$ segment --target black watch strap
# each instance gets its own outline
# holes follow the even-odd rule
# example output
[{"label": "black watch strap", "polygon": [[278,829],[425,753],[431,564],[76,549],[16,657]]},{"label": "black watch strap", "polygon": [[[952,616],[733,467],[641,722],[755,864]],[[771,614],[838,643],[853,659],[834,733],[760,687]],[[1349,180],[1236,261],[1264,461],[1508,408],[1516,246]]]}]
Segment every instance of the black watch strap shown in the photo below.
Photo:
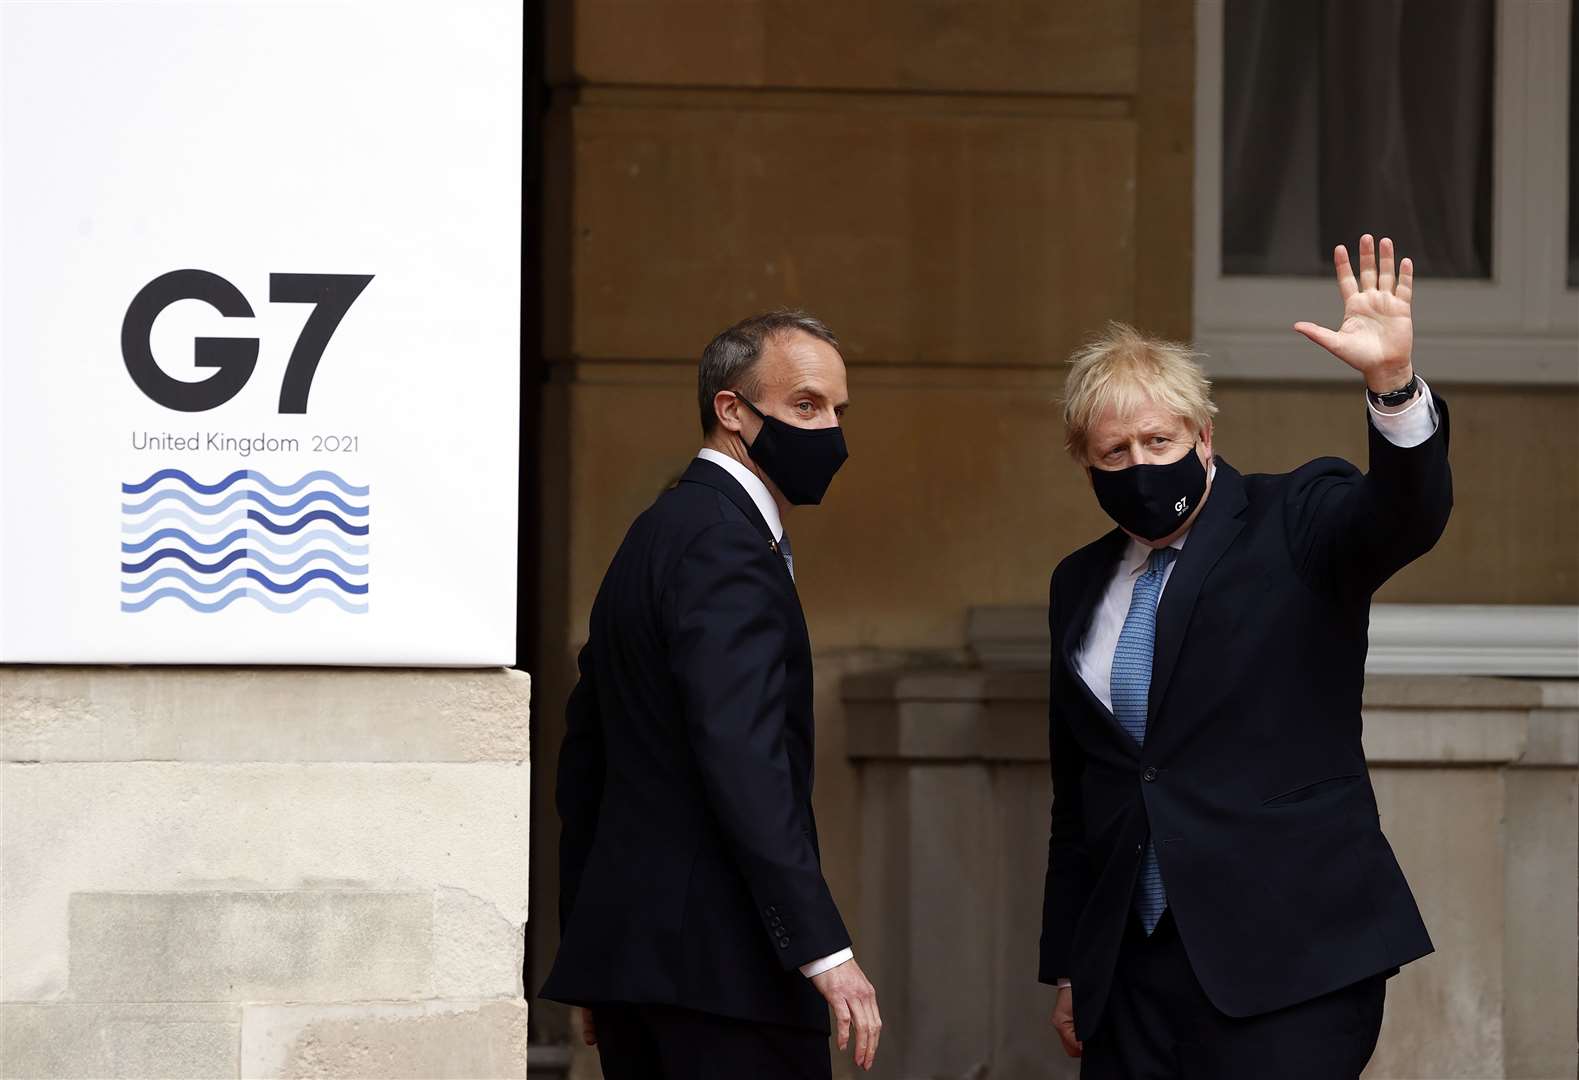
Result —
[{"label": "black watch strap", "polygon": [[1410,380],[1400,389],[1379,394],[1367,388],[1367,394],[1370,401],[1377,406],[1386,407],[1396,407],[1404,404],[1414,397],[1418,390],[1420,383],[1418,375],[1412,374]]}]

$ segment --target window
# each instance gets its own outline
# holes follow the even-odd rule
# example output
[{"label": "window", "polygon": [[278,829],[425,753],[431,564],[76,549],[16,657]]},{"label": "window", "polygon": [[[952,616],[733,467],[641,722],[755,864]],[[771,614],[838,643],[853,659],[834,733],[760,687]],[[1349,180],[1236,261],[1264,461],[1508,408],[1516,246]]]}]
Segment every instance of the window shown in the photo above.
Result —
[{"label": "window", "polygon": [[1567,283],[1571,290],[1579,286],[1579,58],[1579,18],[1575,18],[1571,11],[1569,44],[1568,179],[1568,268]]},{"label": "window", "polygon": [[1570,74],[1575,29],[1568,0],[1202,0],[1197,7],[1195,327],[1197,341],[1218,375],[1304,379],[1349,377],[1287,328],[1301,318],[1336,325],[1339,308],[1331,270],[1331,247],[1342,242],[1354,253],[1361,232],[1390,235],[1418,267],[1416,359],[1427,378],[1493,382],[1579,383],[1579,224],[1575,211],[1575,84]]}]

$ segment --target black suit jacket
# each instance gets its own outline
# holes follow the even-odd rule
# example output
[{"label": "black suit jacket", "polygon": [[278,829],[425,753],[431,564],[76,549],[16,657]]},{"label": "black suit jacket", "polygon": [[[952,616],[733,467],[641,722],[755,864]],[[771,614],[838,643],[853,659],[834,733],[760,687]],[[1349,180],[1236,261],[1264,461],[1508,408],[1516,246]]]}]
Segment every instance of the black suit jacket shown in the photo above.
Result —
[{"label": "black suit jacket", "polygon": [[808,634],[792,579],[766,523],[744,489],[722,467],[699,459],[635,521],[613,559],[594,603],[577,685],[567,707],[567,735],[560,753],[556,797],[561,821],[561,945],[541,996],[579,1006],[611,1002],[666,1004],[749,1020],[829,1031],[826,1004],[797,967],[851,945],[821,871],[813,810],[813,674]]},{"label": "black suit jacket", "polygon": [[1040,980],[1072,979],[1077,1034],[1090,1037],[1106,1003],[1146,840],[1153,837],[1171,911],[1197,977],[1212,1003],[1229,1016],[1257,1015],[1314,997],[1430,953],[1432,946],[1402,872],[1381,830],[1361,741],[1361,702],[1371,593],[1393,573],[1434,546],[1452,505],[1447,404],[1437,395],[1438,429],[1425,444],[1403,450],[1370,428],[1370,473],[1335,458],[1318,459],[1289,474],[1243,476],[1220,459],[1210,494],[1179,555],[1160,602],[1144,749],[1124,731],[1077,674],[1074,656],[1128,540],[1118,529],[1066,558],[1052,574],[1050,605],[1052,656],[1050,732],[1054,792],[1040,955]]}]

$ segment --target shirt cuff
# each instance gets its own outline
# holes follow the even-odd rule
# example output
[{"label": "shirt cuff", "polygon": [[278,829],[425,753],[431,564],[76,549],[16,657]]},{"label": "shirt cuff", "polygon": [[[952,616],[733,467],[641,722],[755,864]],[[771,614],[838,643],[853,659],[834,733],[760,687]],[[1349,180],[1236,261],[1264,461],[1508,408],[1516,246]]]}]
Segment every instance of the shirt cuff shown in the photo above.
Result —
[{"label": "shirt cuff", "polygon": [[1073,987],[1070,978],[1061,978],[1057,980],[1056,985],[1058,989],[1068,988]]},{"label": "shirt cuff", "polygon": [[801,966],[799,970],[806,978],[811,978],[853,959],[853,949],[848,947],[835,953]]},{"label": "shirt cuff", "polygon": [[1413,400],[1397,411],[1383,411],[1367,398],[1371,422],[1388,441],[1401,448],[1410,448],[1426,442],[1435,432],[1438,422],[1432,394],[1424,379],[1419,379],[1420,390]]}]

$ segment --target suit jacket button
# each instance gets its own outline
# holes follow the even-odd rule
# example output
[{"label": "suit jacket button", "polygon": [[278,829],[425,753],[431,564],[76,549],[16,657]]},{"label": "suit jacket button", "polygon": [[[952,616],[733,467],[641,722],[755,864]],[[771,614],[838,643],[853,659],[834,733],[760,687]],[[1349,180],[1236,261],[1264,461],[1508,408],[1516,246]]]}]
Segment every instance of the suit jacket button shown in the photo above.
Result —
[{"label": "suit jacket button", "polygon": [[790,940],[787,936],[780,939],[779,946],[782,949],[787,949],[790,944]]},{"label": "suit jacket button", "polygon": [[782,924],[782,920],[779,916],[775,915],[771,917],[770,922],[772,926],[777,927]]},{"label": "suit jacket button", "polygon": [[769,905],[766,910],[769,915],[776,915],[777,911],[776,907]]},{"label": "suit jacket button", "polygon": [[1158,774],[1155,767],[1147,766],[1142,775],[1143,780],[1147,782],[1151,782],[1155,780]]}]

